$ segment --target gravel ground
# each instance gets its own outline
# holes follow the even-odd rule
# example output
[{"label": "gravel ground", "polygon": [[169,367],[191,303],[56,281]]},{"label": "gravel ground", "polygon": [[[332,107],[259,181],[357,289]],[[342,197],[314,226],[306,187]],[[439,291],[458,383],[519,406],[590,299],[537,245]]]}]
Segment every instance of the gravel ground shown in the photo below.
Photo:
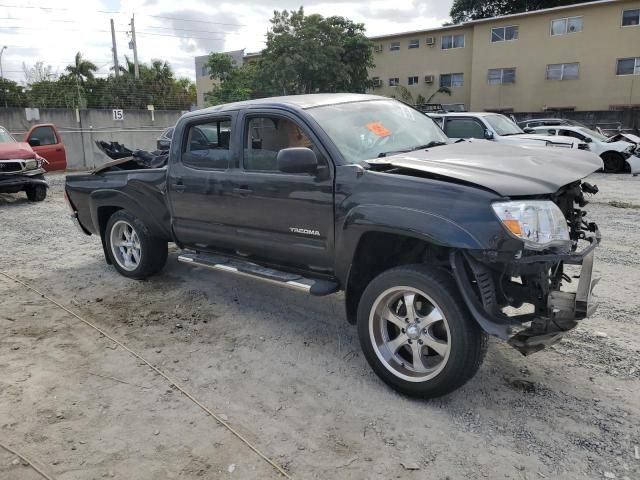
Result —
[{"label": "gravel ground", "polygon": [[[50,195],[44,203],[29,204],[23,195],[0,195],[0,270],[33,285],[114,336],[175,378],[202,402],[297,479],[405,478],[451,479],[640,478],[640,365],[640,267],[640,177],[593,175],[602,192],[588,210],[604,234],[595,269],[603,278],[596,291],[602,303],[597,313],[553,348],[526,358],[501,342],[491,341],[487,359],[472,382],[449,396],[431,401],[410,400],[391,391],[372,374],[358,347],[355,328],[345,323],[341,296],[315,298],[253,281],[178,265],[175,249],[161,275],[140,283],[122,278],[103,261],[99,239],[80,235],[67,218],[62,192],[63,176],[51,176]],[[19,450],[56,479],[278,478],[277,471],[140,361],[81,322],[20,285],[0,277],[0,442]],[[41,478],[14,456],[0,449],[0,479]]]}]

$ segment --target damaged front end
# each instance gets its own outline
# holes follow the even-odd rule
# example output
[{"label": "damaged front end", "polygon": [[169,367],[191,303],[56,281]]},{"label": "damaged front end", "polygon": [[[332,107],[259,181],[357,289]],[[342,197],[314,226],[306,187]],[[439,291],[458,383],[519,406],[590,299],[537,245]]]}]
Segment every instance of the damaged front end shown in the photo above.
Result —
[{"label": "damaged front end", "polygon": [[[561,211],[567,223],[569,237],[563,245],[540,249],[522,248],[515,251],[477,250],[454,251],[450,253],[451,268],[462,295],[473,317],[487,333],[505,340],[524,355],[534,353],[557,342],[568,331],[576,327],[579,321],[593,314],[596,308],[592,292],[599,279],[593,279],[594,251],[601,239],[597,225],[586,220],[587,213],[582,208],[588,203],[585,199],[585,194],[596,194],[598,189],[588,183],[576,181],[548,197]],[[577,278],[577,287],[563,292],[562,287],[567,284],[574,284]]]}]

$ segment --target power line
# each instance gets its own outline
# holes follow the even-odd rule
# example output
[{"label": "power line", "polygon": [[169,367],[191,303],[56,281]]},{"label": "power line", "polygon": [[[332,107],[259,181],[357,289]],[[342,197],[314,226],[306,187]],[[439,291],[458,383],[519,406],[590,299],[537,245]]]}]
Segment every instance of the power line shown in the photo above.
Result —
[{"label": "power line", "polygon": [[[188,19],[184,18],[160,15],[146,15],[142,14],[141,16],[182,21],[189,22],[195,22],[213,24],[232,26],[247,26],[243,24],[207,21],[205,20]],[[30,9],[37,9],[53,11],[76,11],[78,10],[65,8],[53,7],[31,6],[16,5],[0,4],[0,7]],[[96,13],[107,14],[116,14],[129,15],[126,12],[118,11],[94,10]]]},{"label": "power line", "polygon": [[[224,37],[205,37],[185,35],[177,35],[165,34],[150,32],[135,32],[139,35],[156,36],[179,38],[184,39],[218,40],[224,40]],[[110,30],[98,30],[94,29],[90,30],[80,29],[66,29],[66,31],[76,32],[93,33],[110,33]],[[31,30],[41,30],[41,27],[9,26],[0,26],[0,29],[8,29]],[[129,30],[116,30],[117,33],[129,33]]]}]

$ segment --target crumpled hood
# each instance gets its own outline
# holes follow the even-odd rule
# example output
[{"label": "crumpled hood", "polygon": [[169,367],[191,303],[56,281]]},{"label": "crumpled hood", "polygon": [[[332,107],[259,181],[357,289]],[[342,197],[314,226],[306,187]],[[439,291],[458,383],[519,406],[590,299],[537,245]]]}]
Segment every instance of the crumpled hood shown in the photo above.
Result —
[{"label": "crumpled hood", "polygon": [[25,142],[19,142],[15,143],[0,143],[0,160],[5,160],[18,159],[22,160],[31,159],[37,158],[37,154],[33,150],[29,144]]},{"label": "crumpled hood", "polygon": [[482,186],[504,196],[536,195],[553,193],[563,186],[580,179],[602,168],[602,160],[591,152],[574,149],[551,147],[519,147],[483,140],[473,140],[441,146],[369,161],[371,165],[382,164],[390,164],[395,167],[406,168],[452,178]]}]

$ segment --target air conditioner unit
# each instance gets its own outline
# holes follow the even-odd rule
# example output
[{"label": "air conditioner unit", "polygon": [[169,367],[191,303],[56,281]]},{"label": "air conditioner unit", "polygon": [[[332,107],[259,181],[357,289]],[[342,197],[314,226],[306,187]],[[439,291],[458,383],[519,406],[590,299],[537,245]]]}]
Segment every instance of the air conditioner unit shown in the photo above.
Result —
[{"label": "air conditioner unit", "polygon": [[427,37],[425,43],[427,45],[435,45],[435,37]]},{"label": "air conditioner unit", "polygon": [[377,52],[382,52],[384,48],[382,44],[379,44],[374,46],[374,51]]},{"label": "air conditioner unit", "polygon": [[372,84],[374,88],[378,88],[382,87],[382,80],[378,78],[373,78],[372,80]]},{"label": "air conditioner unit", "polygon": [[430,84],[434,82],[434,75],[426,75],[424,78],[424,82],[428,84]]}]

